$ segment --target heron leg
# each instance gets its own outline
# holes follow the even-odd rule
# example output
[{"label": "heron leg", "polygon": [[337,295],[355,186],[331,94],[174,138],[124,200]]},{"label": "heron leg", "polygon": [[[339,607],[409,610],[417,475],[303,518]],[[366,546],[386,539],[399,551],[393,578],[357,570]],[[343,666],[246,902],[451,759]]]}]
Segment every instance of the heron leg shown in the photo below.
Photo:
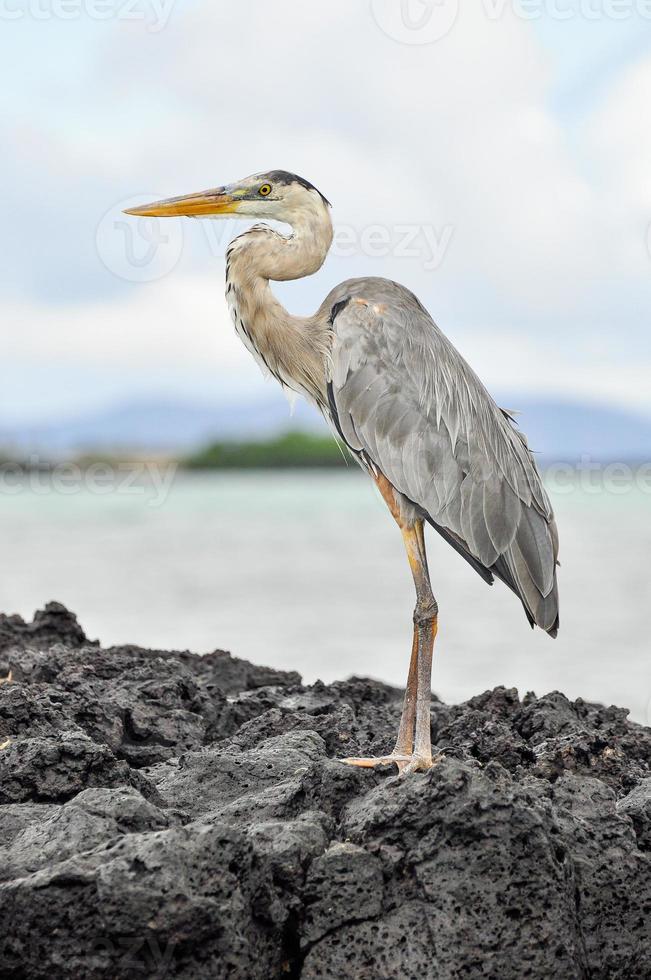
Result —
[{"label": "heron leg", "polygon": [[404,698],[398,735],[392,754],[410,757],[413,751],[414,735],[414,726],[416,713],[418,670],[418,659],[419,639],[417,627],[414,625],[411,657],[407,683]]},{"label": "heron leg", "polygon": [[356,766],[367,767],[395,763],[401,773],[430,769],[434,763],[432,758],[430,716],[431,688],[431,674],[434,642],[437,631],[438,607],[431,588],[425,547],[424,526],[422,519],[406,522],[402,519],[393,488],[384,478],[379,478],[378,485],[401,530],[415,586],[417,599],[413,617],[414,631],[409,671],[397,741],[391,754],[377,758],[352,758],[342,760]]},{"label": "heron leg", "polygon": [[417,651],[415,713],[415,737],[411,758],[404,771],[432,768],[430,705],[431,701],[431,675],[434,643],[438,624],[438,607],[431,588],[426,554],[423,521],[419,519],[411,526],[401,528],[416,590],[416,605],[413,613],[415,641]]},{"label": "heron leg", "polygon": [[414,739],[414,727],[416,715],[418,667],[418,630],[414,627],[412,650],[407,685],[405,692],[399,730],[395,745],[390,755],[379,757],[345,758],[342,762],[364,768],[370,768],[382,765],[396,764],[401,772],[412,762]]}]

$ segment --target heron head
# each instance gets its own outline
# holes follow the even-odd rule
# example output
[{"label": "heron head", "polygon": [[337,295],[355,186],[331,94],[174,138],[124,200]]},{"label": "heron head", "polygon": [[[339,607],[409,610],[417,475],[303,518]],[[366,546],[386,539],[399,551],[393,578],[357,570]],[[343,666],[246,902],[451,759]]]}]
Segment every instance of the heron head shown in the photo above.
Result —
[{"label": "heron head", "polygon": [[245,218],[264,219],[293,223],[301,213],[329,207],[329,202],[310,182],[287,171],[275,170],[249,177],[229,185],[179,197],[171,198],[127,210],[125,213],[138,216],[156,217],[181,216],[220,218],[234,215]]}]

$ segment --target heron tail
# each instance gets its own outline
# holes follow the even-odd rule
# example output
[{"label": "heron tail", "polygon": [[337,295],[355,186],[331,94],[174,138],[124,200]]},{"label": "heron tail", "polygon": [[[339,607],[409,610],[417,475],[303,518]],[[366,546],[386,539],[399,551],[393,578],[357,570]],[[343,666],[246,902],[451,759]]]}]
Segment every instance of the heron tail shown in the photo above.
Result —
[{"label": "heron tail", "polygon": [[490,569],[520,597],[531,626],[537,625],[555,639],[559,628],[559,597],[556,571],[558,542],[554,520],[548,521],[537,511],[531,508],[525,508],[513,541]]}]

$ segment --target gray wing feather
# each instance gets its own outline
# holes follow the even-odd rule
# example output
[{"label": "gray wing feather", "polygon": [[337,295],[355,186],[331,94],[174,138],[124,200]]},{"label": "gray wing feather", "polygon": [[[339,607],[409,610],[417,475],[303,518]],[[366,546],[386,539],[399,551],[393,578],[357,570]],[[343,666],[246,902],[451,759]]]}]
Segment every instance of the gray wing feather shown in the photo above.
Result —
[{"label": "gray wing feather", "polygon": [[320,312],[325,316],[339,302],[333,322],[333,342],[329,371],[330,401],[335,421],[350,449],[367,457],[399,491],[420,507],[439,529],[444,529],[477,563],[501,577],[518,593],[532,621],[554,634],[558,617],[556,574],[558,538],[551,506],[525,438],[508,415],[499,408],[470,368],[412,293],[395,283],[381,279],[357,279],[341,284],[326,300]]}]

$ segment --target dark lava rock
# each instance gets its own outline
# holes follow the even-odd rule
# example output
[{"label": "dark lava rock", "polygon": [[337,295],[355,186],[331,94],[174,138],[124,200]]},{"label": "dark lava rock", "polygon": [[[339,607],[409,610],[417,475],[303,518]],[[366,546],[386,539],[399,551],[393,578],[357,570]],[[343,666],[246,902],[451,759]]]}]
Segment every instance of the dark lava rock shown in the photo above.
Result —
[{"label": "dark lava rock", "polygon": [[141,978],[204,980],[494,980],[651,980],[651,730],[632,724],[622,709],[569,700],[557,692],[538,698],[499,687],[454,707],[432,702],[432,734],[442,758],[430,772],[402,779],[391,769],[358,771],[336,761],[341,755],[385,753],[391,746],[400,716],[401,691],[364,678],[304,688],[298,675],[258,667],[219,651],[205,656],[125,647],[105,650],[87,640],[73,614],[53,602],[29,624],[16,617],[0,617],[0,977],[4,980],[131,980]]},{"label": "dark lava rock", "polygon": [[36,612],[32,622],[25,622],[20,616],[0,614],[0,652],[16,644],[21,646],[30,643],[42,646],[51,645],[56,642],[65,642],[68,647],[75,648],[84,645],[91,645],[91,641],[88,641],[74,614],[69,611],[61,603],[49,602],[44,609]]}]

